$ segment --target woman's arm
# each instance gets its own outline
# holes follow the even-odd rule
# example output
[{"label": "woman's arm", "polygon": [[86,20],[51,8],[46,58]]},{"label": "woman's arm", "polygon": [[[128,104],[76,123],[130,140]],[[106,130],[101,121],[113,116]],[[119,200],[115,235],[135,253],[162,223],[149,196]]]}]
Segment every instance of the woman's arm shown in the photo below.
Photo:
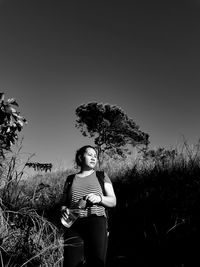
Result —
[{"label": "woman's arm", "polygon": [[113,187],[112,183],[105,182],[104,184],[105,190],[106,195],[102,195],[101,197],[102,199],[100,203],[102,205],[106,207],[112,207],[116,206],[116,198]]},{"label": "woman's arm", "polygon": [[86,196],[86,200],[88,200],[92,203],[94,204],[98,204],[107,207],[112,207],[116,206],[116,198],[112,184],[112,183],[105,182],[104,184],[105,190],[106,195],[99,195],[92,193],[91,193]]}]

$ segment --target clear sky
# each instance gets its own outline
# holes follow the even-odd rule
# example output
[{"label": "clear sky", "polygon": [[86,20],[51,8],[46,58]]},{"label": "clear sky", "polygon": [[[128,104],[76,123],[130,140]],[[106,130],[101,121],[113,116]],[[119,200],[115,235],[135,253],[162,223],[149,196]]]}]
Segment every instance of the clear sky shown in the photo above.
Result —
[{"label": "clear sky", "polygon": [[200,125],[199,121],[200,109],[199,101],[200,93],[200,1],[194,0],[153,1],[149,0],[138,1],[98,0],[74,0],[70,1],[52,0],[0,0],[0,90],[4,92],[7,99],[13,97],[19,102],[21,114],[25,116],[28,122],[23,131],[24,138],[23,151],[29,153],[37,153],[33,161],[46,162],[51,162],[58,167],[67,167],[72,163],[76,149],[90,141],[82,135],[75,127],[75,108],[81,104],[94,101],[119,105],[139,126],[142,131],[149,133],[152,147],[174,147],[181,141],[183,136],[192,144],[196,144],[200,136]]}]

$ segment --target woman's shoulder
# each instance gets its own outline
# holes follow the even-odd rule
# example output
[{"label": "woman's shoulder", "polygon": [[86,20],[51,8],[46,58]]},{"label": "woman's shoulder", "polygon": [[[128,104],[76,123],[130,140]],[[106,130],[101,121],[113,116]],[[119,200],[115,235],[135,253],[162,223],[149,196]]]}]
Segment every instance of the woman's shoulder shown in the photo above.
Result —
[{"label": "woman's shoulder", "polygon": [[111,181],[107,173],[108,172],[106,172],[103,170],[100,170],[96,171],[96,176],[102,178],[104,181],[105,182],[111,183]]},{"label": "woman's shoulder", "polygon": [[66,178],[65,183],[69,183],[73,181],[73,180],[76,175],[76,173],[70,173],[72,174],[68,174]]},{"label": "woman's shoulder", "polygon": [[71,173],[67,175],[67,179],[70,179],[68,178],[73,177],[77,174],[75,173]]}]

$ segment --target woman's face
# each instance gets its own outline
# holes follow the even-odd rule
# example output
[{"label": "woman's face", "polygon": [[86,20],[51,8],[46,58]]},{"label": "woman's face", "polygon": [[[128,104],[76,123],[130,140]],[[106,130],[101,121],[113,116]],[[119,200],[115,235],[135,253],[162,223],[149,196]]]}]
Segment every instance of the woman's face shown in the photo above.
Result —
[{"label": "woman's face", "polygon": [[85,153],[84,154],[84,164],[85,166],[91,168],[89,169],[93,169],[96,166],[97,162],[97,152],[92,148],[87,148]]}]

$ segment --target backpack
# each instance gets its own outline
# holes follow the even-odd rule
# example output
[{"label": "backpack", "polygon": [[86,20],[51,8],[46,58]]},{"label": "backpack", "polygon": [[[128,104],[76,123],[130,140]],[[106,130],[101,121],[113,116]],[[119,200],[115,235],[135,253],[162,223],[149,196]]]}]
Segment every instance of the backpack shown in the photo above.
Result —
[{"label": "backpack", "polygon": [[[64,196],[65,202],[68,206],[69,199],[67,197],[68,195],[73,182],[73,180],[75,176],[75,174],[70,174],[72,175],[69,175],[65,183],[64,190]],[[96,171],[96,175],[98,179],[100,186],[101,186],[103,195],[106,195],[104,184],[104,180],[105,176],[104,171]],[[105,211],[107,218],[107,222],[109,218],[108,210],[109,209],[105,207]],[[107,228],[108,230],[108,226],[107,224]]]},{"label": "backpack", "polygon": [[[74,177],[75,177],[75,174],[70,174],[72,175],[69,175],[65,183],[64,187],[64,191],[65,197],[69,194],[69,191],[72,185]],[[98,179],[100,185],[102,189],[103,195],[107,194],[105,193],[104,182],[105,174],[104,176],[104,171],[96,171],[96,175]]]}]

